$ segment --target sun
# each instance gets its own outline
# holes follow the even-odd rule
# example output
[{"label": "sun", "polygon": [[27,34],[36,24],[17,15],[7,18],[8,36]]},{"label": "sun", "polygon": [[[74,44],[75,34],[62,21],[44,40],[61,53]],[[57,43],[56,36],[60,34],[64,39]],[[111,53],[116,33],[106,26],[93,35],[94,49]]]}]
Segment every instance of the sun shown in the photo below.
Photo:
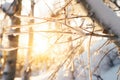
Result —
[{"label": "sun", "polygon": [[47,42],[49,42],[47,37],[44,36],[39,33],[35,33],[34,36],[33,49],[33,53],[36,54],[44,54],[47,49],[48,49],[49,43]]}]

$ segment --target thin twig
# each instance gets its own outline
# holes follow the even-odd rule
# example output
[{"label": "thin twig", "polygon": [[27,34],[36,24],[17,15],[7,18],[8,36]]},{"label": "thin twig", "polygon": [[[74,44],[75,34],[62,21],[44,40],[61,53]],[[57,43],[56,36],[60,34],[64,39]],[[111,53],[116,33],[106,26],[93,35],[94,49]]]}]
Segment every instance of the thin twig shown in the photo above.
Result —
[{"label": "thin twig", "polygon": [[72,1],[73,0],[68,1],[61,9],[59,9],[54,15],[54,16],[59,15],[59,13],[67,7]]},{"label": "thin twig", "polygon": [[45,0],[43,0],[45,4],[48,8],[52,14],[54,14],[53,10],[52,10]]},{"label": "thin twig", "polygon": [[108,40],[104,42],[96,51],[97,52],[103,47],[107,44],[108,44],[110,40]]},{"label": "thin twig", "polygon": [[[91,35],[89,40],[88,49],[88,66],[89,76],[89,80],[92,80],[92,76],[91,65],[91,53],[90,49],[92,37],[92,34]],[[93,27],[92,33],[94,32],[95,27]],[[94,25],[94,20],[93,23]]]},{"label": "thin twig", "polygon": [[96,72],[99,67],[99,66],[107,54],[109,54],[109,52],[118,47],[115,47],[117,46],[114,47],[105,53],[104,55],[98,63],[96,67],[94,68],[93,73]]},{"label": "thin twig", "polygon": [[67,34],[75,34],[71,32],[56,31],[54,31],[50,30],[52,31],[46,30],[41,30],[37,31],[30,31],[32,32],[27,31],[23,32],[20,32],[16,33],[18,32],[8,33],[4,33],[6,34],[10,35],[8,34],[18,35],[31,33],[54,33]]},{"label": "thin twig", "polygon": [[80,37],[82,36],[78,37],[74,39],[68,41],[60,42],[56,43],[59,44],[68,43],[79,39],[82,38]]},{"label": "thin twig", "polygon": [[[67,60],[71,58],[71,56],[76,55],[71,53],[75,52],[73,51],[76,50],[79,46],[83,45],[81,44],[77,45],[76,47],[69,51],[68,56],[66,56],[65,60],[62,62],[63,63],[56,67],[58,68],[50,75],[52,76],[49,76],[48,80],[53,80],[53,78],[54,78],[56,74],[60,69],[67,61]],[[82,43],[83,43],[83,42],[82,41]]]}]

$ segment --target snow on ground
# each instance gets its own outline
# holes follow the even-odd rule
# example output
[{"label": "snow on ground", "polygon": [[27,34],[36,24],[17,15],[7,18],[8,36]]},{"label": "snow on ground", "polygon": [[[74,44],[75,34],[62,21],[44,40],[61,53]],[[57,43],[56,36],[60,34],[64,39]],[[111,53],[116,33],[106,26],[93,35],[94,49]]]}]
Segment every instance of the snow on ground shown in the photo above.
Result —
[{"label": "snow on ground", "polygon": [[72,78],[74,78],[72,73],[70,69],[69,69],[64,66],[58,71],[57,79],[55,80],[75,80]]},{"label": "snow on ground", "polygon": [[[94,44],[91,46],[91,68],[93,72],[94,70],[97,66],[100,61],[102,62],[100,63],[99,67],[93,74],[99,75],[103,80],[117,80],[117,73],[119,69],[120,65],[120,59],[116,48],[112,50],[111,49],[115,47],[115,44],[112,43],[104,45],[104,47],[103,44],[108,40],[104,38],[104,39],[99,40]],[[86,51],[84,52],[79,56],[81,57],[77,57],[74,61],[74,72],[71,71],[70,68],[64,67],[66,66],[61,67],[59,71],[58,72],[57,76],[55,80],[89,80],[88,77],[88,64],[87,57],[87,53]],[[32,75],[31,80],[48,80],[49,75],[50,77],[51,72],[50,72],[42,71],[44,72],[39,72],[39,75],[35,76],[33,76]],[[101,61],[102,57],[108,52],[110,52],[104,57],[105,58]],[[93,76],[93,80],[98,80],[96,76]],[[16,78],[15,80],[21,80],[20,78]],[[102,45],[103,47],[101,49],[99,49]]]},{"label": "snow on ground", "polygon": [[[103,80],[112,80],[116,79],[116,75],[118,68],[119,67],[115,67],[120,64],[120,59],[118,55],[117,49],[110,50],[115,47],[115,44],[111,43],[102,47],[103,48],[99,49],[101,45],[102,46],[105,43],[107,39],[102,39],[104,40],[100,40],[92,46],[90,50],[91,52],[91,69],[93,73],[93,74],[101,76],[102,79],[103,77]],[[75,76],[75,80],[79,80],[80,79],[84,80],[88,80],[88,61],[87,57],[88,59],[87,54],[88,54],[87,52],[83,52],[80,56],[81,57],[76,58],[74,65],[75,63],[75,70],[74,74]],[[97,80],[96,76],[93,76],[93,80]],[[108,52],[109,52],[104,58],[102,61],[103,56]],[[95,70],[98,65],[100,61],[101,61],[101,62],[98,68],[96,69],[98,70]],[[110,77],[108,76],[113,75],[111,79],[109,79]],[[99,50],[99,51],[96,50],[100,49]]]},{"label": "snow on ground", "polygon": [[[52,72],[40,72],[40,74],[35,76],[31,76],[30,79],[31,80],[47,80],[51,73]],[[16,76],[15,80],[21,80],[21,78],[17,77]]]},{"label": "snow on ground", "polygon": [[[113,67],[102,75],[100,76],[104,79],[102,80],[117,80],[117,73],[119,69],[120,65],[115,65],[117,66]],[[120,78],[118,79],[119,80],[120,80]]]}]

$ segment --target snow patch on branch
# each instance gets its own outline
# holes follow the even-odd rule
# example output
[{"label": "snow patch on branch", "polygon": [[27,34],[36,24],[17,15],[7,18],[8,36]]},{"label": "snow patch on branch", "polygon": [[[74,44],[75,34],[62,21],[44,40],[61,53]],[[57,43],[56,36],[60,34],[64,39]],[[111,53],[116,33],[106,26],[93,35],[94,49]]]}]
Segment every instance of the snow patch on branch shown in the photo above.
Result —
[{"label": "snow patch on branch", "polygon": [[85,0],[85,1],[81,0],[84,2],[86,1],[86,2],[89,8],[91,13],[92,13],[94,17],[103,27],[103,28],[108,30],[110,34],[111,33],[112,33],[118,36],[120,36],[120,21],[119,23],[120,19],[115,13],[116,12],[114,12],[104,4],[102,0],[93,0],[95,1],[91,0]]}]

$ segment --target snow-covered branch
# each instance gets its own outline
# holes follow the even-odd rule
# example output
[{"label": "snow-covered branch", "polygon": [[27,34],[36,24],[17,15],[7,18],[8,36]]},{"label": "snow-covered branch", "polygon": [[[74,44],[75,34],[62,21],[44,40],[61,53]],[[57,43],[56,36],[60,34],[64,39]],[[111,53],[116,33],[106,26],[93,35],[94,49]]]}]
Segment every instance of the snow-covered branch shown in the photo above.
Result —
[{"label": "snow-covered branch", "polygon": [[116,36],[116,38],[114,39],[117,46],[120,46],[120,38],[119,40],[120,36],[120,21],[119,23],[120,19],[109,7],[108,7],[104,4],[102,0],[81,0],[80,3],[82,3],[85,8],[88,12],[88,14],[91,18],[96,20],[98,24],[100,24],[103,28],[103,29],[107,30],[109,34],[112,34]]},{"label": "snow-covered branch", "polygon": [[[92,0],[81,0],[81,2],[85,2],[86,1],[87,7],[86,7],[89,11],[91,13],[92,17],[94,17],[98,22],[99,20],[99,22],[105,29],[109,30],[109,33],[113,33],[117,35],[120,35],[119,27],[120,25],[119,20],[120,20],[119,16],[118,18],[115,13],[102,2],[102,0],[93,0],[95,1]],[[91,9],[88,9],[89,7]]]}]

